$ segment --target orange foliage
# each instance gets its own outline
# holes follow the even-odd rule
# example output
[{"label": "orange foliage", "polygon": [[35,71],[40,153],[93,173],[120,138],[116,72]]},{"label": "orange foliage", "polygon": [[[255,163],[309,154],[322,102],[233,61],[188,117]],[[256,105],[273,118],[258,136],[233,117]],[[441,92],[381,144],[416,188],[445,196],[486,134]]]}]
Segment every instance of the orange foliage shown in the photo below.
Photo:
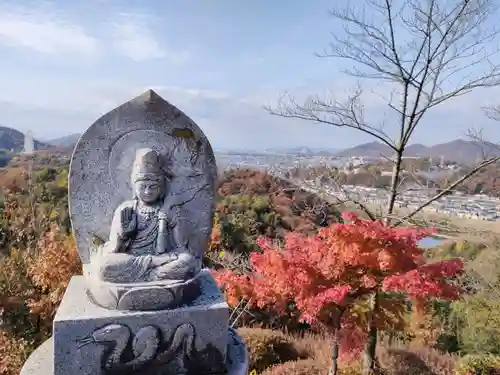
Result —
[{"label": "orange foliage", "polygon": [[57,226],[53,225],[48,232],[41,235],[36,247],[33,251],[19,251],[13,248],[9,255],[3,259],[0,264],[1,271],[0,278],[0,297],[1,311],[3,323],[0,328],[0,374],[5,375],[18,374],[23,363],[33,348],[37,346],[51,335],[52,321],[69,280],[73,275],[81,273],[81,264],[72,238],[62,233]]},{"label": "orange foliage", "polygon": [[328,203],[316,195],[307,192],[284,180],[263,172],[242,169],[225,171],[218,179],[218,199],[216,210],[215,236],[211,246],[211,251],[232,251],[236,253],[247,253],[256,248],[255,241],[257,237],[262,236],[281,239],[287,231],[293,231],[310,234],[315,232],[318,228],[338,219],[338,212],[335,206]]},{"label": "orange foliage", "polygon": [[[500,196],[500,184],[499,163],[495,163],[480,169],[477,173],[467,179],[457,187],[457,190],[461,191],[467,194],[487,194],[491,196],[498,197]],[[440,184],[443,188],[449,185],[449,181],[454,181],[469,171],[469,169],[461,169],[460,171],[449,177],[440,181]]]},{"label": "orange foliage", "polygon": [[271,176],[266,173],[249,169],[232,169],[224,172],[219,178],[217,182],[217,191],[220,196],[224,196],[236,194],[247,195],[257,195],[277,193],[281,191],[285,187],[290,187],[294,186],[278,178]]},{"label": "orange foliage", "polygon": [[20,338],[16,338],[9,335],[4,331],[0,331],[0,375],[18,375],[22,366],[26,360],[32,348],[30,344],[27,340]]},{"label": "orange foliage", "polygon": [[61,300],[71,277],[82,273],[81,263],[76,248],[73,237],[63,234],[58,227],[52,226],[51,230],[40,239],[38,248],[40,249],[38,253],[28,265],[27,269],[28,275],[32,281],[35,287],[39,289],[41,293],[39,297],[29,301],[30,310],[33,314],[37,314],[42,320],[48,323],[52,321],[55,311]]},{"label": "orange foliage", "polygon": [[218,250],[221,246],[221,230],[220,223],[215,223],[213,226],[209,243],[209,247],[208,251],[211,252]]},{"label": "orange foliage", "polygon": [[7,189],[15,192],[19,192],[26,189],[28,185],[29,175],[27,169],[22,167],[11,167],[9,168],[4,168],[0,169],[0,185],[3,189]]},{"label": "orange foliage", "polygon": [[292,301],[296,306],[303,321],[335,331],[334,318],[340,312],[345,312],[342,319],[342,333],[340,337],[347,352],[356,352],[363,342],[367,312],[366,297],[376,292],[379,296],[379,307],[374,312],[380,329],[401,329],[403,324],[404,299],[397,296],[401,293],[415,300],[426,300],[430,298],[456,299],[461,290],[448,280],[463,271],[463,263],[458,260],[449,260],[427,265],[422,250],[416,243],[432,231],[412,228],[393,228],[384,225],[382,221],[361,220],[353,214],[345,214],[344,218],[348,223],[331,225],[322,229],[315,235],[309,236],[293,233],[287,234],[283,249],[262,238],[257,242],[263,251],[252,253],[250,257],[252,270],[250,274],[242,275],[226,270],[215,274],[216,278],[225,291],[229,303],[234,305],[241,298],[248,300],[255,306],[284,312]]}]

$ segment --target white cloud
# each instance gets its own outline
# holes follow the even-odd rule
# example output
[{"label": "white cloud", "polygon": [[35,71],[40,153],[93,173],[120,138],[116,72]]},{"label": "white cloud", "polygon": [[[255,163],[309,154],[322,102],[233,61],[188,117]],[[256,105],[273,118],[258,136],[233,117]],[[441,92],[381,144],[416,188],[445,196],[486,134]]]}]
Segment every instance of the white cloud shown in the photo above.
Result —
[{"label": "white cloud", "polygon": [[156,59],[167,59],[174,63],[180,63],[186,61],[190,56],[187,50],[176,52],[172,52],[165,49],[155,37],[154,33],[150,25],[152,21],[152,17],[126,14],[121,15],[122,20],[113,25],[113,41],[116,49],[123,55],[135,61],[142,61]]},{"label": "white cloud", "polygon": [[[12,89],[0,91],[0,124],[33,130],[36,136],[46,139],[83,131],[103,114],[151,88],[167,100],[190,116],[206,133],[215,148],[222,147],[244,148],[248,147],[263,148],[275,145],[298,145],[330,147],[345,147],[371,140],[358,133],[304,121],[298,121],[271,116],[262,108],[262,104],[274,104],[280,95],[280,91],[272,89],[246,93],[240,96],[230,92],[189,87],[170,86],[165,84],[149,85],[145,79],[120,80],[115,78],[82,80],[69,86],[65,77],[47,77],[43,79],[29,76],[17,83],[6,84]],[[486,120],[477,108],[484,98],[484,93],[476,92],[460,99],[462,111],[455,110],[456,103],[451,103],[451,111],[444,105],[432,111],[427,120],[419,126],[416,137],[411,141],[429,144],[443,142],[462,135],[476,122]],[[375,117],[387,107],[367,98],[369,112]],[[322,91],[298,87],[292,90],[299,100],[313,92]],[[491,139],[500,139],[495,127],[489,126]],[[47,95],[47,87],[51,87],[51,94]],[[346,90],[338,89],[336,93],[341,94]],[[430,133],[432,138],[427,138]]]},{"label": "white cloud", "polygon": [[71,53],[81,55],[94,56],[98,50],[98,41],[94,38],[86,33],[82,27],[65,21],[48,12],[47,13],[31,9],[28,11],[19,8],[11,9],[4,9],[0,8],[0,42],[7,45],[28,48],[44,54],[63,54]]}]

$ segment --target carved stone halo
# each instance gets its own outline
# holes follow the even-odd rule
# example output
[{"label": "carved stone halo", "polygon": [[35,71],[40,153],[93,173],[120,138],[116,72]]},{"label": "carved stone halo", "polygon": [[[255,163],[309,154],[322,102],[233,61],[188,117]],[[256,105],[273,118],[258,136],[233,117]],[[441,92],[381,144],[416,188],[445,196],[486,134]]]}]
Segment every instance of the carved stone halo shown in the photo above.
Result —
[{"label": "carved stone halo", "polygon": [[122,203],[133,198],[131,179],[132,167],[136,152],[139,148],[150,148],[160,153],[164,158],[165,166],[174,177],[169,186],[169,194],[178,195],[196,183],[195,175],[207,182],[208,188],[182,207],[193,228],[189,230],[188,236],[194,252],[200,257],[207,245],[211,231],[217,169],[212,149],[202,130],[187,115],[149,89],[146,93],[124,104],[104,115],[88,128],[76,145],[71,161],[69,179],[69,204],[71,220],[79,254],[84,266],[89,264],[90,253],[95,246],[95,241],[107,241],[114,211]]}]

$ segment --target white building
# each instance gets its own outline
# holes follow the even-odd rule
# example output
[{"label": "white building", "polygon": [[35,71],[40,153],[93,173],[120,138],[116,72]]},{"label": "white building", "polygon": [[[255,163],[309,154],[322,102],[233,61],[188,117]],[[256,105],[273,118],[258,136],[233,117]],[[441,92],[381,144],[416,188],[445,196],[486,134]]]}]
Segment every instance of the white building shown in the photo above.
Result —
[{"label": "white building", "polygon": [[31,131],[29,131],[25,134],[24,141],[24,149],[23,153],[28,155],[33,153],[34,151],[34,139]]}]

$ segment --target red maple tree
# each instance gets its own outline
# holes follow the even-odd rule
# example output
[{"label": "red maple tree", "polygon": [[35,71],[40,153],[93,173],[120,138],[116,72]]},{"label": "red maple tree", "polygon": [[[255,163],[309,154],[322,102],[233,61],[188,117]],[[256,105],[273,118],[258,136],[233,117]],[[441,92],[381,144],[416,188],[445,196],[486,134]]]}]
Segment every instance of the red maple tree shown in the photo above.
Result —
[{"label": "red maple tree", "polygon": [[[288,234],[282,247],[261,238],[257,242],[262,250],[251,254],[250,261],[253,272],[244,275],[225,270],[216,272],[215,277],[225,292],[229,304],[234,306],[242,299],[249,301],[253,306],[283,312],[289,303],[294,303],[303,321],[329,329],[334,335],[334,349],[333,360],[335,367],[339,346],[344,357],[355,357],[361,351],[366,335],[368,318],[373,317],[378,329],[402,329],[405,324],[404,316],[407,298],[414,300],[417,306],[422,306],[432,298],[457,299],[462,292],[452,279],[463,271],[463,262],[457,259],[426,264],[424,252],[418,245],[418,241],[434,232],[428,229],[389,227],[381,221],[362,220],[352,213],[344,213],[344,223],[336,223],[321,229],[315,235],[307,236],[295,233]],[[377,295],[377,302],[375,306],[369,304],[369,296]]]}]

